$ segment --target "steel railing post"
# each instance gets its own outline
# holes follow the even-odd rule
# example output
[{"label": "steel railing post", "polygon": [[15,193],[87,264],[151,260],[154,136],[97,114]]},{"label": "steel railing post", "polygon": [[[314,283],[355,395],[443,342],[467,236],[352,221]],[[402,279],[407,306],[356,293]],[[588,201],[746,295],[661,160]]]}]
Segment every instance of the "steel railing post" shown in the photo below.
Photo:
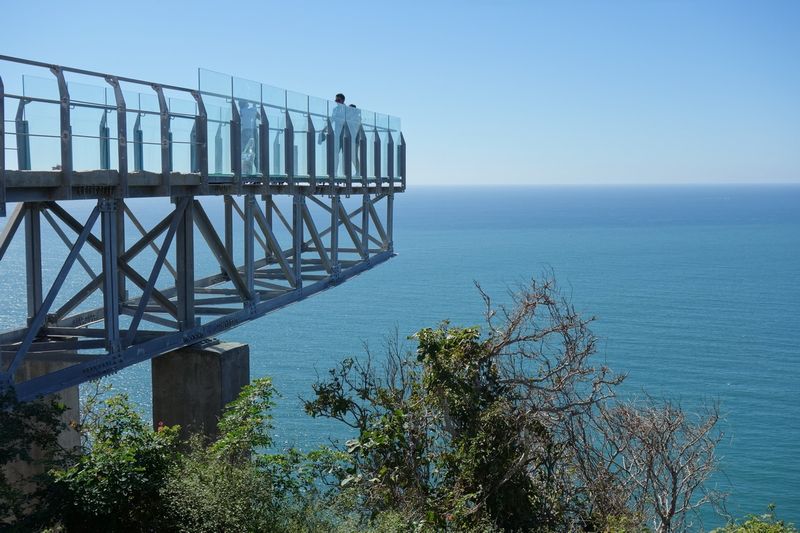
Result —
[{"label": "steel railing post", "polygon": [[128,172],[127,149],[127,109],[123,94],[117,78],[110,76],[105,79],[112,87],[114,91],[117,116],[117,142],[118,164],[118,172],[119,178],[116,197],[120,198],[124,198],[128,196]]},{"label": "steel railing post", "polygon": [[230,136],[231,158],[231,170],[233,174],[233,179],[235,183],[241,183],[242,179],[242,157],[241,134],[241,119],[238,107],[234,98],[232,96],[231,102],[232,117],[230,123]]},{"label": "steel railing post", "polygon": [[307,132],[306,136],[307,160],[307,172],[309,176],[310,185],[316,188],[316,177],[317,175],[316,168],[315,130],[310,114],[307,118]]},{"label": "steel railing post", "polygon": [[208,150],[208,133],[207,112],[201,94],[197,91],[192,91],[191,93],[197,105],[198,111],[195,121],[195,148],[197,156],[196,159],[197,170],[201,177],[201,184],[204,191],[208,188],[208,171],[209,167]]},{"label": "steel railing post", "polygon": [[6,182],[5,145],[5,108],[4,104],[5,98],[4,87],[2,79],[0,75],[0,217],[6,217]]},{"label": "steel railing post", "polygon": [[164,94],[163,89],[160,85],[154,84],[152,87],[156,93],[158,99],[160,114],[161,162],[162,185],[165,189],[167,196],[171,195],[171,147],[170,120],[169,108]]},{"label": "steel railing post", "polygon": [[259,169],[262,175],[263,185],[264,194],[270,194],[271,190],[270,169],[269,132],[269,121],[263,105],[260,105],[261,122],[259,126]]},{"label": "steel railing post", "polygon": [[66,81],[61,67],[53,66],[50,71],[56,76],[59,90],[60,100],[60,129],[61,141],[60,145],[61,157],[61,168],[62,178],[61,187],[64,197],[68,199],[72,197],[72,180],[73,170],[72,141],[70,117],[70,97]]}]

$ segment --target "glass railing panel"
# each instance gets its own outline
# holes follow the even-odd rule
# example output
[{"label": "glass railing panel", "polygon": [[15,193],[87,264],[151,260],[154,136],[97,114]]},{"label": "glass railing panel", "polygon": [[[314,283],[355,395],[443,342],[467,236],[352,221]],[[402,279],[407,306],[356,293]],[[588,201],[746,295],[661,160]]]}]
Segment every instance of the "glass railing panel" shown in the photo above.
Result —
[{"label": "glass railing panel", "polygon": [[230,99],[232,95],[232,77],[226,74],[205,69],[198,68],[198,86],[200,92],[217,98]]},{"label": "glass railing panel", "polygon": [[198,84],[206,109],[208,119],[207,126],[209,174],[213,176],[232,176],[231,151],[231,135],[230,125],[232,117],[232,77],[225,74],[204,69],[198,69]]},{"label": "glass railing panel", "polygon": [[286,91],[286,98],[288,114],[291,121],[294,134],[293,137],[293,151],[294,171],[292,174],[296,177],[307,177],[309,174],[307,160],[308,149],[307,134],[309,130],[308,125],[308,98],[306,95],[290,91]]},{"label": "glass railing panel", "polygon": [[343,131],[346,125],[347,110],[347,106],[333,102],[329,107],[329,114],[332,126],[334,137],[334,160],[335,176],[337,180],[345,180],[344,161],[344,156],[343,143],[345,139]]},{"label": "glass railing panel", "polygon": [[[35,101],[28,101],[24,106],[21,121],[17,121],[19,106],[19,99],[10,110],[13,115],[9,118],[14,121],[9,128],[17,138],[18,147],[23,148],[18,154],[21,169],[49,170],[60,170],[61,158],[61,142],[60,107],[58,103]],[[60,97],[56,80],[24,75],[22,79],[23,96],[27,97],[59,101]]]},{"label": "glass railing panel", "polygon": [[286,91],[272,86],[262,84],[262,105],[268,121],[269,128],[268,132],[269,136],[268,140],[270,161],[269,175],[273,181],[281,181],[286,175],[286,166],[284,149],[285,141],[286,114]]},{"label": "glass railing panel", "polygon": [[261,101],[261,84],[253,81],[236,78],[232,78],[233,95],[240,117],[241,163],[242,175],[246,177],[260,177],[260,157],[259,128],[261,120],[259,108]]},{"label": "glass railing panel", "polygon": [[351,136],[351,156],[352,178],[361,178],[360,146],[363,141],[363,136],[361,135],[362,121],[362,113],[360,109],[353,107],[346,106],[345,111],[346,123]]},{"label": "glass railing panel", "polygon": [[381,180],[388,180],[389,161],[391,154],[389,148],[389,116],[384,114],[377,113],[375,122],[376,126],[376,131],[378,138],[378,143],[377,147],[379,151],[380,169],[379,169]]},{"label": "glass railing panel", "polygon": [[171,116],[170,125],[171,149],[170,153],[171,159],[171,168],[173,172],[190,173],[196,169],[197,164],[193,162],[193,147],[196,143],[194,130],[195,126],[195,117],[197,113],[197,106],[195,101],[176,98],[168,98],[168,105]]},{"label": "glass railing panel", "polygon": [[399,180],[400,176],[400,148],[401,126],[401,122],[398,117],[390,116],[388,118],[389,129],[392,139],[392,149],[389,155],[392,159],[393,164],[392,167],[392,174],[395,180]]},{"label": "glass railing panel", "polygon": [[329,175],[327,156],[327,143],[326,130],[328,122],[328,108],[335,104],[324,99],[313,97],[309,97],[309,113],[314,131],[314,144],[313,148],[315,155],[315,169],[311,169],[318,180],[325,180]]},{"label": "glass railing panel", "polygon": [[47,78],[36,76],[22,75],[22,85],[23,95],[27,97],[52,100],[56,102],[60,102],[60,95],[57,81],[55,77]]},{"label": "glass railing panel", "polygon": [[221,106],[214,103],[206,102],[207,122],[208,156],[209,174],[216,176],[232,176],[231,161],[230,138],[230,127],[232,111],[229,104]]},{"label": "glass railing panel", "polygon": [[138,93],[125,91],[123,95],[126,103],[126,123],[128,143],[128,167],[130,172],[148,171],[157,173],[161,173],[161,137],[160,114],[157,96],[152,93]]},{"label": "glass railing panel", "polygon": [[72,133],[72,145],[73,167],[76,171],[117,168],[117,147],[116,114],[111,111],[116,108],[113,102],[113,94],[102,87],[70,82],[68,86],[69,90],[71,106],[70,115],[70,122]]},{"label": "glass railing panel", "polygon": [[376,114],[370,111],[361,109],[361,126],[364,132],[364,135],[362,140],[365,144],[364,150],[366,153],[366,175],[369,180],[373,180],[376,178],[375,167],[375,144],[378,133],[375,126]]},{"label": "glass railing panel", "polygon": [[4,97],[3,103],[4,115],[0,117],[4,124],[4,128],[5,164],[5,168],[9,170],[18,170],[17,151],[17,145],[15,131],[15,123],[14,118],[19,101],[15,98],[8,97]]}]

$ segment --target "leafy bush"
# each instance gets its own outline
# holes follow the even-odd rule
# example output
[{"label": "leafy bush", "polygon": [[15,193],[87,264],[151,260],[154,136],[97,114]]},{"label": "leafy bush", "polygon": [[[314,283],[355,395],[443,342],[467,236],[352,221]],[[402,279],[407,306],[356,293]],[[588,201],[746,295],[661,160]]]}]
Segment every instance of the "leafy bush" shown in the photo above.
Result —
[{"label": "leafy bush", "polygon": [[63,470],[54,470],[54,489],[61,506],[58,510],[61,522],[68,530],[97,530],[116,531],[126,529],[149,530],[158,529],[166,512],[165,502],[161,497],[161,490],[165,486],[168,474],[178,460],[178,427],[161,427],[155,432],[129,404],[126,396],[114,396],[102,402],[92,423],[82,426],[89,443],[84,453],[75,464]]},{"label": "leafy bush", "polygon": [[781,520],[777,520],[775,514],[775,506],[771,503],[767,513],[758,516],[754,515],[750,515],[742,522],[735,521],[721,528],[716,529],[711,533],[797,533],[798,531],[794,524],[786,523]]}]

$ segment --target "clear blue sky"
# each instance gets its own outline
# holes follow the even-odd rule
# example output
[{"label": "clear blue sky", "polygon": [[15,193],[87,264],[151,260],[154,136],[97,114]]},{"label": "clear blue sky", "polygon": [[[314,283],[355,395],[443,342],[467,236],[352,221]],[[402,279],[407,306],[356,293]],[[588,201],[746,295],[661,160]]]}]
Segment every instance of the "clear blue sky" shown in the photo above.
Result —
[{"label": "clear blue sky", "polygon": [[800,1],[584,1],[562,2],[381,1],[299,2],[280,1],[190,2],[140,0],[133,2],[12,1],[1,7],[0,53],[186,86],[196,85],[196,67],[203,67],[330,99],[340,91],[360,107],[400,116],[409,146],[408,174],[412,185],[455,183],[547,184],[800,182]]}]

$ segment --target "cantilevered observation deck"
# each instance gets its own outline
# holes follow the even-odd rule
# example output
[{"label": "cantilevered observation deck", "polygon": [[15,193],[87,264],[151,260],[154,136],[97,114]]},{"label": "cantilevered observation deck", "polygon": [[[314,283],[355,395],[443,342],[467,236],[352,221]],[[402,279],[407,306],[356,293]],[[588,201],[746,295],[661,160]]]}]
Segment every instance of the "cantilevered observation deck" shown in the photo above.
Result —
[{"label": "cantilevered observation deck", "polygon": [[[14,386],[19,399],[30,399],[118,371],[127,366],[196,343],[341,282],[392,257],[394,195],[405,190],[405,142],[397,118],[200,69],[197,90],[4,56],[0,58],[0,213],[5,218],[0,236],[0,269],[10,262],[6,252],[18,245],[25,253],[25,304],[15,327],[0,334],[0,390]],[[26,360],[67,360],[62,369],[28,379],[20,371]],[[54,243],[63,248],[61,255],[55,254]],[[210,264],[213,272],[200,272]]]}]

